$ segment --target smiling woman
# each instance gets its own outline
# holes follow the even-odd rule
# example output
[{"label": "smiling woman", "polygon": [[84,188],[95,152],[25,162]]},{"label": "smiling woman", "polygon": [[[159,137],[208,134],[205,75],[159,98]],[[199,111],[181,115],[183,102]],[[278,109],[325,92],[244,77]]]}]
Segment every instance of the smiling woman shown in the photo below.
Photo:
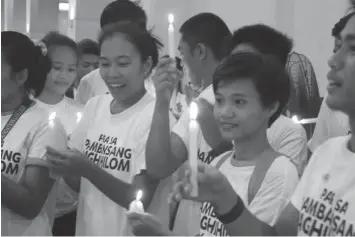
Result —
[{"label": "smiling woman", "polygon": [[40,106],[48,110],[49,114],[55,112],[63,124],[66,130],[68,135],[70,135],[77,123],[77,116],[78,112],[82,112],[82,105],[69,98],[65,97],[65,94],[68,89],[75,81],[77,73],[77,64],[78,60],[77,51],[77,45],[73,40],[66,36],[56,32],[49,32],[41,41],[47,49],[49,58],[50,58],[52,65],[51,69],[47,75],[45,86],[37,101]]},{"label": "smiling woman", "polygon": [[136,24],[115,24],[104,28],[99,37],[99,44],[101,48],[100,67],[100,74],[108,87],[113,97],[115,98],[114,103],[123,109],[127,108],[137,102],[145,93],[144,81],[150,74],[153,68],[157,65],[158,59],[158,53],[157,46],[161,45],[159,41],[155,38],[147,31],[142,31]]},{"label": "smiling woman", "polygon": [[[126,22],[109,26],[103,29],[98,40],[101,48],[100,63],[100,73],[111,94],[94,97],[87,102],[83,114],[82,119],[70,137],[69,147],[73,150],[67,151],[51,151],[50,159],[53,169],[72,173],[84,178],[80,180],[80,190],[76,231],[76,235],[83,236],[99,235],[112,236],[123,236],[130,235],[131,231],[126,225],[126,210],[135,198],[138,190],[142,190],[144,194],[142,200],[145,210],[150,211],[155,214],[162,220],[169,220],[168,203],[160,201],[166,199],[171,187],[171,178],[161,182],[158,188],[157,182],[149,177],[145,170],[145,156],[146,144],[152,121],[155,102],[154,97],[145,91],[144,81],[150,74],[152,70],[157,64],[159,42],[146,30],[133,23]],[[153,197],[155,188],[159,189]],[[70,180],[66,179],[69,185]]]}]

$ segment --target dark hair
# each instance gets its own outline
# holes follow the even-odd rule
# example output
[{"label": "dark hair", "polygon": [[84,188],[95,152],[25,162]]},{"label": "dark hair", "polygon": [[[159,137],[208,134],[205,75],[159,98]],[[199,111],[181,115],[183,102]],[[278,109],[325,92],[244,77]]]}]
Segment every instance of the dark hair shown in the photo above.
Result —
[{"label": "dark hair", "polygon": [[73,50],[76,54],[78,54],[76,42],[67,36],[64,35],[59,33],[59,32],[52,31],[48,33],[40,40],[46,45],[46,46],[49,51],[52,47],[60,46],[64,46],[68,47]]},{"label": "dark hair", "polygon": [[144,28],[139,27],[137,24],[130,22],[119,22],[121,23],[112,24],[107,26],[102,29],[99,35],[98,41],[101,48],[103,42],[108,38],[112,37],[116,34],[121,34],[130,42],[136,47],[141,56],[141,61],[146,61],[150,56],[152,59],[152,69],[158,64],[159,54],[158,50],[162,47],[162,43],[154,36],[150,32]]},{"label": "dark hair", "polygon": [[133,22],[139,25],[140,27],[145,29],[147,26],[147,16],[144,10],[136,3],[132,1],[128,0],[116,0],[107,5],[104,9],[101,15],[100,20],[100,24],[101,28],[103,28],[107,25],[112,24],[123,21],[128,21]]},{"label": "dark hair", "polygon": [[345,27],[348,22],[351,18],[351,17],[355,15],[355,12],[352,12],[348,14],[340,19],[334,26],[332,30],[332,36],[337,38],[338,37],[339,37],[341,32]]},{"label": "dark hair", "polygon": [[[178,70],[183,71],[182,61],[181,58],[176,56],[175,59],[176,65],[175,65]],[[170,57],[169,55],[165,55],[161,57],[161,59],[170,58]]]},{"label": "dark hair", "polygon": [[276,57],[252,53],[237,53],[227,56],[216,69],[213,75],[213,89],[215,94],[221,82],[225,82],[248,78],[252,80],[256,88],[260,95],[260,100],[264,107],[270,106],[276,102],[279,102],[279,106],[274,115],[272,115],[269,121],[269,128],[283,111],[288,102],[290,94],[290,79],[284,67]]},{"label": "dark hair", "polygon": [[2,31],[1,34],[1,51],[4,58],[9,65],[10,65],[13,72],[19,72],[25,69],[28,71],[28,75],[27,79],[24,84],[25,88],[28,93],[32,93],[35,97],[39,96],[43,89],[46,81],[47,75],[51,68],[51,62],[49,58],[41,48],[40,46],[36,46],[27,36],[22,34],[18,32],[10,31]]},{"label": "dark hair", "polygon": [[284,34],[266,25],[262,24],[255,24],[253,25],[245,26],[237,30],[233,34],[231,48],[232,49],[238,45],[244,43],[249,44],[254,47],[263,54],[269,54],[278,58],[285,66],[287,61],[288,55],[291,51],[293,47],[293,41],[288,37]]},{"label": "dark hair", "polygon": [[84,39],[79,42],[78,41],[77,47],[78,51],[78,55],[81,56],[85,54],[98,55],[99,57],[100,53],[100,48],[98,43],[93,40],[89,39]]},{"label": "dark hair", "polygon": [[214,14],[210,13],[200,13],[190,18],[186,21],[182,25],[179,30],[182,35],[182,39],[187,42],[191,49],[194,49],[199,42],[207,46],[212,52],[214,56],[217,60],[221,60],[227,55],[229,50],[228,45],[231,38],[231,33],[228,27],[224,21],[218,16]]}]

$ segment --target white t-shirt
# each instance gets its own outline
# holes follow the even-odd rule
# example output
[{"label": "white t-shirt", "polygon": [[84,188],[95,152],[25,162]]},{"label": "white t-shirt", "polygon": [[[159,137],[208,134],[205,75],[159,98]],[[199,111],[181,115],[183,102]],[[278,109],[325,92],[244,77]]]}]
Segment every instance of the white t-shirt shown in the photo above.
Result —
[{"label": "white t-shirt", "polygon": [[[291,159],[296,165],[299,173],[302,173],[304,167],[305,167],[307,159],[307,135],[302,125],[296,123],[284,116],[280,116],[267,131],[267,134],[270,145],[277,151],[291,158]],[[177,134],[183,141],[188,148],[189,136],[189,111],[186,110],[173,128],[173,132]],[[208,156],[208,154],[211,150],[211,148],[207,143],[203,137],[202,131],[200,130],[198,138],[198,156],[200,160],[206,163],[211,163],[213,157]],[[214,104],[215,100],[212,85],[211,85],[202,92],[199,97],[206,99],[209,103]]]},{"label": "white t-shirt", "polygon": [[80,116],[78,120],[78,113],[82,113],[83,109],[83,105],[72,99],[67,97],[64,97],[60,102],[54,105],[52,105],[46,104],[38,100],[37,99],[38,106],[45,109],[51,114],[52,112],[56,112],[56,116],[58,117],[65,128],[66,131],[69,136],[72,133],[76,126],[80,118]]},{"label": "white t-shirt", "polygon": [[[275,224],[286,205],[288,204],[299,181],[296,167],[290,162],[289,158],[282,156],[275,159],[275,160],[268,170],[257,194],[249,205],[248,194],[248,188],[251,176],[254,170],[255,166],[238,167],[234,166],[231,162],[232,157],[224,162],[219,169],[227,178],[233,188],[243,201],[245,206],[260,220],[271,225]],[[213,206],[210,203],[206,202],[201,204],[200,229],[200,235],[215,236],[229,236],[224,226],[216,217]],[[223,155],[223,154],[213,161],[211,165],[215,166],[217,162]]]},{"label": "white t-shirt", "polygon": [[[6,176],[17,183],[19,183],[24,173],[25,168],[29,165],[34,165],[47,167],[46,157],[45,155],[47,145],[59,150],[67,149],[67,137],[63,126],[57,118],[49,122],[48,112],[44,110],[36,104],[31,107],[22,115],[6,137],[1,152],[1,163],[2,175]],[[57,192],[57,186],[55,183],[49,194],[46,202],[38,216],[32,220],[26,219],[10,210],[3,205],[1,209],[2,214],[1,222],[2,220],[1,231],[1,235],[15,235],[19,236],[24,235],[38,235],[45,236],[52,235],[52,226],[54,218],[56,196]],[[11,115],[1,116],[1,128],[3,129],[5,125],[9,120]]]},{"label": "white t-shirt", "polygon": [[333,138],[327,141],[316,149],[304,173],[291,201],[292,203],[300,212],[298,228],[298,235],[339,236],[355,236],[355,174],[354,170],[355,164],[355,154],[348,149],[349,136]]},{"label": "white t-shirt", "polygon": [[[83,105],[76,101],[68,97],[64,97],[60,102],[54,105],[46,104],[38,100],[37,101],[38,106],[42,108],[47,110],[50,114],[55,112],[57,117],[59,118],[65,129],[68,136],[72,133],[81,118],[83,109]],[[56,217],[61,216],[75,210],[77,203],[78,197],[76,192],[74,192],[66,185],[64,180],[61,177],[58,182],[58,191],[56,207]]]},{"label": "white t-shirt", "polygon": [[[82,119],[76,129],[72,134],[69,144],[70,148],[77,149],[83,153],[107,172],[119,179],[128,183],[132,182],[135,175],[139,174],[145,167],[145,150],[154,110],[155,99],[147,92],[140,101],[124,111],[118,114],[112,115],[110,111],[110,105],[112,101],[111,95],[104,95],[92,98],[85,107]],[[83,236],[91,235],[114,236],[130,235],[131,233],[127,225],[126,210],[108,198],[86,179],[82,179],[78,207],[76,231],[76,235]],[[163,223],[167,225],[169,220],[169,207],[166,200],[171,190],[171,178],[168,178],[161,182],[154,196],[148,211],[156,215]]]},{"label": "white t-shirt", "polygon": [[308,145],[310,150],[313,152],[317,149],[316,148],[328,139],[340,136],[345,136],[350,133],[350,130],[348,116],[342,112],[331,110],[326,103],[326,98],[324,98],[319,113],[313,135]]},{"label": "white t-shirt", "polygon": [[[75,99],[79,102],[84,105],[88,102],[90,98],[100,95],[107,94],[111,93],[110,92],[101,76],[100,71],[100,69],[96,69],[86,75],[81,79]],[[147,78],[149,79],[145,80],[145,85],[147,92],[154,96],[155,96],[155,90],[154,85],[150,78]]]}]

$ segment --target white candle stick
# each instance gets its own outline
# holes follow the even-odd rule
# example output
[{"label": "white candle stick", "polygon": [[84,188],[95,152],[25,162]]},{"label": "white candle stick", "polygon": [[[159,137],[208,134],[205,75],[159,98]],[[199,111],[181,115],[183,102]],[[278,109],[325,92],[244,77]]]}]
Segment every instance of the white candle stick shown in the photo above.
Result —
[{"label": "white candle stick", "polygon": [[173,14],[169,14],[168,17],[169,26],[168,27],[168,42],[169,56],[173,59],[175,60],[175,37],[174,20],[174,16]]},{"label": "white candle stick", "polygon": [[196,119],[197,119],[198,111],[198,107],[196,103],[192,102],[190,106],[190,113],[189,134],[189,163],[191,171],[190,182],[192,186],[192,189],[190,195],[195,198],[198,194],[198,183],[197,179],[198,169],[198,156],[197,158],[198,149],[197,145],[199,129],[200,128],[199,124]]},{"label": "white candle stick", "polygon": [[133,212],[144,213],[144,209],[143,204],[141,201],[141,199],[143,195],[142,189],[141,191],[140,189],[137,193],[136,199],[130,203],[129,208],[129,212]]}]

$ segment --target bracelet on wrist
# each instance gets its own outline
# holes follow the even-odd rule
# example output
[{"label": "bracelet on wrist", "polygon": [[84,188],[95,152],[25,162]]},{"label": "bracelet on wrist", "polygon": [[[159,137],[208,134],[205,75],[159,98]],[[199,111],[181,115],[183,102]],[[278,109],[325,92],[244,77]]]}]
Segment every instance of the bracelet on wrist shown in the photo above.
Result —
[{"label": "bracelet on wrist", "polygon": [[233,222],[239,218],[242,214],[244,210],[244,204],[240,197],[238,197],[236,204],[233,206],[231,210],[224,214],[218,214],[215,210],[215,213],[218,219],[224,224],[229,224]]}]

